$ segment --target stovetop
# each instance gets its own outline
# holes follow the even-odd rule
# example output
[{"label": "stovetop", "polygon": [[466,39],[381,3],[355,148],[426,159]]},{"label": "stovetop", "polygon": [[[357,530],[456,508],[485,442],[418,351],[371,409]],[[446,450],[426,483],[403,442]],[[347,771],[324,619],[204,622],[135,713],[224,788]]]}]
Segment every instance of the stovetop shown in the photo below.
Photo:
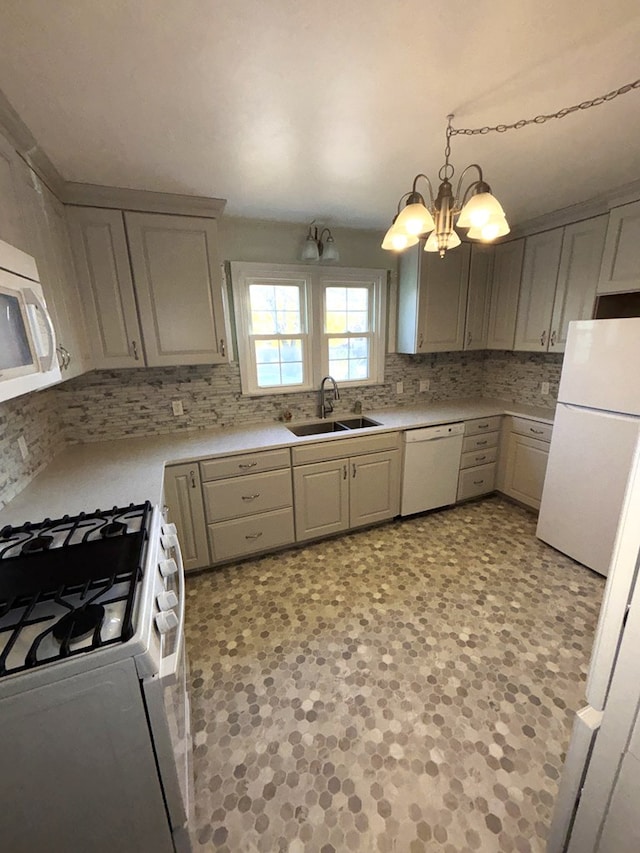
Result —
[{"label": "stovetop", "polygon": [[144,571],[144,556],[153,509],[149,502],[139,505],[89,513],[14,527],[6,527],[0,531],[0,677],[129,640],[134,633],[137,590]]}]

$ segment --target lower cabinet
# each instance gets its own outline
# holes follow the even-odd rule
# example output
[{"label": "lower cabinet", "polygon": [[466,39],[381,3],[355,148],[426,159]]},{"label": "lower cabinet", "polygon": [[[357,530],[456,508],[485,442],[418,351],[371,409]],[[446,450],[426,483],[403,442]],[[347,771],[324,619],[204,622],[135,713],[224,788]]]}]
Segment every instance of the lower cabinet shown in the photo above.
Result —
[{"label": "lower cabinet", "polygon": [[164,498],[168,511],[168,520],[176,525],[186,572],[211,565],[207,541],[207,536],[202,491],[198,463],[169,466],[165,469],[164,486]]},{"label": "lower cabinet", "polygon": [[517,417],[506,418],[502,439],[498,483],[497,488],[507,495],[535,509],[539,509],[541,500],[548,459],[552,428],[549,424]]},{"label": "lower cabinet", "polygon": [[[340,457],[308,464],[294,465],[293,472],[295,503],[296,541],[312,539],[390,519],[399,514],[400,504],[400,450],[396,447],[392,449]],[[334,454],[339,452],[338,445],[345,445],[345,441],[313,446],[316,453]],[[397,433],[385,436],[372,436],[370,440],[398,443]],[[367,450],[366,438],[350,440],[358,443],[358,450]],[[294,449],[294,464],[297,453]]]},{"label": "lower cabinet", "polygon": [[284,546],[295,541],[290,455],[288,448],[226,457],[199,463],[203,482],[202,491],[212,562],[217,563]]},{"label": "lower cabinet", "polygon": [[501,416],[493,416],[485,418],[478,418],[465,422],[465,429],[458,482],[457,501],[462,501],[492,492],[495,488],[495,472],[499,441]]}]

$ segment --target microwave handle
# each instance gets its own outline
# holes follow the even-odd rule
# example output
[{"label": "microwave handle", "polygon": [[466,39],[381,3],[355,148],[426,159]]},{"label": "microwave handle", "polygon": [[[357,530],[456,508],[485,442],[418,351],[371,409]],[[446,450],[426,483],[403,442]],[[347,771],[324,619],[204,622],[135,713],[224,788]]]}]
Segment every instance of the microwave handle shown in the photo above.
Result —
[{"label": "microwave handle", "polygon": [[46,372],[53,370],[57,365],[56,339],[55,332],[52,321],[44,301],[32,288],[25,288],[25,302],[35,306],[41,313],[45,323],[48,345],[46,354],[40,358],[41,365],[41,369]]}]

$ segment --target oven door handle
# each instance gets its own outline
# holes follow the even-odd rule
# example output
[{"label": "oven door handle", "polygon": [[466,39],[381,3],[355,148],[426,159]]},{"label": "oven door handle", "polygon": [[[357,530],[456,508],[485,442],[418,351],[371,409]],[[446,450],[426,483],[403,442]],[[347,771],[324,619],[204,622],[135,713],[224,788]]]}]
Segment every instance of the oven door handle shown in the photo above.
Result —
[{"label": "oven door handle", "polygon": [[172,683],[176,679],[181,661],[182,647],[184,640],[185,608],[185,599],[186,595],[184,564],[179,542],[176,538],[176,543],[173,547],[174,552],[178,566],[178,587],[179,603],[178,624],[176,627],[176,642],[174,651],[170,655],[161,657],[159,669],[159,676],[161,680],[167,683]]}]

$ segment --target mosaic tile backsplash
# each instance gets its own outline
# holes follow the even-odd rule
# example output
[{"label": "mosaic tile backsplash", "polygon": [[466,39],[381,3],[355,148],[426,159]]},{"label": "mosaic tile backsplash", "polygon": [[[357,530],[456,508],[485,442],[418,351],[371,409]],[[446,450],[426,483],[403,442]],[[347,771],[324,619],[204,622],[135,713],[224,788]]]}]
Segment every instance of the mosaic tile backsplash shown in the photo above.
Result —
[{"label": "mosaic tile backsplash", "polygon": [[[290,410],[295,420],[317,416],[318,392],[251,398],[241,396],[238,364],[91,372],[52,389],[0,404],[0,506],[13,498],[41,470],[66,443],[82,443],[106,439],[237,424],[248,424],[280,419],[284,410]],[[552,405],[556,398],[562,360],[560,355],[502,352],[451,353],[416,356],[389,354],[386,360],[384,385],[343,390],[334,410],[344,413],[352,410],[357,399],[365,409],[482,395],[533,405]],[[24,433],[31,455],[23,462],[17,446],[17,437]],[[175,418],[170,407],[173,400],[183,400],[184,415]],[[551,396],[540,396],[540,382],[550,381]],[[430,379],[430,392],[419,392],[419,381]],[[403,380],[403,395],[396,394],[396,382]]]}]

